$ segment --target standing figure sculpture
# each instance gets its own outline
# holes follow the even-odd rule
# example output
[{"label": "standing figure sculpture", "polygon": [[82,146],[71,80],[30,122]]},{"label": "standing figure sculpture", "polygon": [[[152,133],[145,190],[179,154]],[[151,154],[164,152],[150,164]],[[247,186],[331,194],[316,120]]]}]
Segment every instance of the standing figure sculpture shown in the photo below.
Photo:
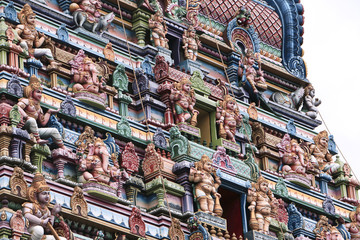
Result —
[{"label": "standing figure sculpture", "polygon": [[23,49],[28,50],[29,54],[33,56],[38,59],[45,55],[46,58],[50,63],[49,67],[54,68],[58,66],[59,64],[55,62],[52,52],[49,48],[40,48],[49,42],[50,44],[50,39],[42,33],[41,33],[36,30],[35,19],[36,14],[33,11],[29,4],[25,4],[21,11],[18,13],[18,17],[20,24],[16,26],[16,30],[20,39],[20,45]]},{"label": "standing figure sculpture", "polygon": [[[222,209],[220,205],[219,200],[221,196],[217,191],[217,190],[221,183],[220,177],[216,175],[215,170],[211,167],[212,162],[207,155],[203,155],[200,161],[195,163],[195,168],[190,168],[189,181],[195,183],[195,198],[199,205],[199,210],[200,210],[206,213],[213,214],[220,216],[222,215]],[[215,197],[215,203],[213,198],[213,196]]]},{"label": "standing figure sculpture", "polygon": [[[31,185],[28,189],[27,193],[27,197],[31,202],[26,202],[22,205],[23,207],[22,211],[24,216],[29,222],[28,231],[31,235],[31,240],[55,240],[56,238],[52,235],[44,235],[47,231],[57,235],[53,227],[55,217],[59,214],[61,210],[61,206],[59,204],[55,204],[51,212],[48,207],[50,202],[50,187],[46,183],[45,179],[41,173],[36,173],[34,177]],[[67,238],[60,237],[60,239],[65,239]]]},{"label": "standing figure sculpture", "polygon": [[196,126],[197,122],[197,116],[199,113],[194,107],[196,100],[194,91],[191,87],[191,83],[188,79],[184,78],[178,83],[174,83],[171,89],[170,100],[173,107],[173,112],[175,116],[176,124],[180,123],[189,122],[192,126]]},{"label": "standing figure sculpture", "polygon": [[350,223],[346,223],[345,226],[349,233],[350,233],[351,237],[352,240],[360,240],[360,206],[357,206],[356,210],[351,212],[350,211],[349,217],[351,221]]},{"label": "standing figure sculpture", "polygon": [[324,131],[319,132],[317,136],[313,137],[314,144],[310,144],[309,148],[310,150],[309,151],[311,156],[310,160],[312,165],[316,170],[331,174],[337,171],[340,166],[339,164],[333,162],[332,155],[329,151],[328,148],[328,143],[329,139],[327,131],[324,130]]},{"label": "standing figure sculpture", "polygon": [[272,192],[269,188],[267,180],[264,177],[260,176],[255,184],[253,182],[253,187],[249,189],[247,200],[250,204],[248,208],[250,212],[250,225],[251,229],[262,232],[262,233],[267,234],[269,233],[269,227],[271,219],[272,201],[275,199]]},{"label": "standing figure sculpture", "polygon": [[315,90],[311,84],[309,84],[304,90],[304,95],[303,106],[302,110],[304,110],[306,111],[306,115],[314,119],[317,117],[318,111],[317,106],[319,106],[321,104],[321,100],[317,98],[315,98]]},{"label": "standing figure sculpture", "polygon": [[40,105],[42,94],[42,89],[40,81],[34,74],[30,79],[28,86],[24,87],[24,98],[19,99],[18,106],[19,111],[25,121],[24,127],[29,133],[33,133],[36,139],[37,143],[41,144],[45,144],[49,141],[43,139],[52,138],[59,148],[67,149],[64,145],[62,138],[59,132],[56,128],[38,128],[38,122],[41,126],[45,126],[48,122],[50,118],[51,114],[58,112],[60,110],[54,110],[50,109],[44,114],[42,109]]},{"label": "standing figure sculpture", "polygon": [[184,45],[183,47],[185,51],[185,57],[190,60],[195,61],[196,61],[198,53],[198,47],[202,46],[198,36],[196,35],[196,31],[191,25],[188,30],[185,30],[183,36],[182,35],[182,40]]},{"label": "standing figure sculpture", "polygon": [[242,117],[236,104],[237,104],[235,100],[229,95],[225,95],[223,101],[221,102],[219,107],[217,107],[216,116],[217,122],[219,125],[219,136],[232,142],[236,142],[235,140],[235,136],[237,127],[240,127],[242,121]]},{"label": "standing figure sculpture", "polygon": [[159,46],[165,48],[169,49],[168,43],[168,39],[166,38],[167,30],[166,22],[165,22],[163,14],[162,14],[159,9],[155,14],[150,16],[149,23],[149,27],[151,30],[151,39],[154,43],[155,47]]}]

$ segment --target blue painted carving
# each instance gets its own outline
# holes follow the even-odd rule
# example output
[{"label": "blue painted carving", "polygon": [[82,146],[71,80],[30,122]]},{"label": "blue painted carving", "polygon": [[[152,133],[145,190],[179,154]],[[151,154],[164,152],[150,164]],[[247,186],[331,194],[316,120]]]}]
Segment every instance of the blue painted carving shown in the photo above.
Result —
[{"label": "blue painted carving", "polygon": [[6,6],[4,10],[5,16],[6,18],[15,22],[17,21],[17,14],[16,10],[14,6],[14,2],[12,1],[10,1],[7,6]]},{"label": "blue painted carving", "polygon": [[[345,240],[350,240],[351,238],[351,236],[349,232],[348,232],[343,224],[344,223],[340,223],[336,228],[338,229],[344,239]],[[344,221],[343,218],[342,221]]]},{"label": "blue painted carving", "polygon": [[296,127],[294,123],[294,120],[292,119],[290,119],[287,124],[286,127],[287,131],[289,135],[296,135]]},{"label": "blue painted carving", "polygon": [[290,231],[291,231],[302,228],[304,224],[304,220],[302,214],[297,210],[296,206],[292,203],[287,207],[289,218],[288,223],[288,227]]},{"label": "blue painted carving", "polygon": [[325,173],[321,173],[319,177],[319,184],[321,193],[326,193],[324,194],[328,193],[328,181],[329,183],[332,179],[333,178],[329,175]]},{"label": "blue painted carving", "polygon": [[68,13],[69,13],[69,7],[72,2],[71,0],[57,0],[60,7],[63,12]]},{"label": "blue painted carving", "polygon": [[332,200],[330,195],[326,195],[326,197],[324,201],[323,200],[323,205],[322,205],[325,212],[326,212],[331,215],[335,215],[335,207]]},{"label": "blue painted carving", "polygon": [[147,57],[146,56],[144,60],[141,64],[141,69],[142,69],[145,71],[143,72],[149,75],[153,75],[152,68],[150,61],[151,60]]},{"label": "blue painted carving", "polygon": [[190,239],[192,234],[193,235],[196,234],[197,238],[204,240],[210,240],[212,239],[210,235],[206,229],[201,225],[197,216],[193,216],[189,218],[187,222],[188,228],[190,231],[189,237],[188,238]]},{"label": "blue painted carving", "polygon": [[35,75],[36,77],[40,77],[38,75],[38,69],[42,68],[43,65],[40,60],[38,60],[34,58],[29,58],[31,59],[27,59],[26,64],[26,65],[28,68],[28,74],[29,72],[30,76]]},{"label": "blue painted carving", "polygon": [[19,97],[23,97],[23,89],[17,75],[16,74],[12,74],[12,76],[10,80],[7,84],[7,87],[8,93],[15,95]]},{"label": "blue painted carving", "polygon": [[[117,159],[120,152],[120,148],[115,142],[115,140],[110,133],[106,133],[106,139],[103,141],[107,148],[110,154],[110,155],[115,154],[116,158]],[[110,165],[114,165],[114,163],[112,158],[109,158]]]},{"label": "blue painted carving", "polygon": [[61,112],[65,114],[69,115],[73,117],[76,117],[76,109],[73,101],[70,95],[67,95],[65,100],[61,103],[60,108]]},{"label": "blue painted carving", "polygon": [[157,129],[153,137],[153,141],[156,146],[163,148],[167,148],[167,144],[164,132],[163,131],[161,128],[157,128]]},{"label": "blue painted carving", "polygon": [[57,30],[57,35],[60,40],[66,42],[69,40],[69,34],[66,28],[66,25],[65,24],[61,24],[59,28]]},{"label": "blue painted carving", "polygon": [[336,144],[334,140],[334,136],[332,135],[329,136],[328,146],[328,150],[329,150],[331,154],[336,155],[338,152],[336,148]]},{"label": "blue painted carving", "polygon": [[302,36],[303,32],[303,27],[301,26],[303,23],[303,15],[302,17],[303,9],[302,5],[299,1],[289,0],[267,0],[267,3],[274,8],[276,12],[279,16],[281,20],[282,24],[283,37],[282,42],[282,54],[283,64],[286,69],[293,75],[301,79],[306,80],[306,69],[305,64],[302,58],[302,49],[301,47],[303,40]]},{"label": "blue painted carving", "polygon": [[149,80],[147,74],[145,74],[144,69],[140,68],[141,69],[136,69],[135,75],[136,73],[137,85],[135,80],[133,81],[132,86],[134,94],[138,94],[138,89],[140,92],[140,93],[144,91],[149,89]]},{"label": "blue painted carving", "polygon": [[[64,127],[62,125],[57,119],[55,116],[56,115],[51,115],[47,124],[46,127],[52,128],[56,128],[60,134],[62,137],[64,132]],[[46,140],[48,140],[50,145],[52,145],[54,142],[52,138],[50,137],[50,138]]]}]

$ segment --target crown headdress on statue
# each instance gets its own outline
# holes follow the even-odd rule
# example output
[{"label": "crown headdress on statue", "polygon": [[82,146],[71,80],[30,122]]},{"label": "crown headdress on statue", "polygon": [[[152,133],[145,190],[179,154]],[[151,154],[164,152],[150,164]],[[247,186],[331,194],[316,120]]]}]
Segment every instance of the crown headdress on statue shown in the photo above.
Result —
[{"label": "crown headdress on statue", "polygon": [[27,16],[32,15],[36,15],[33,11],[30,5],[29,4],[25,4],[23,8],[21,10],[17,15],[18,15],[18,18],[21,24],[27,24]]},{"label": "crown headdress on statue", "polygon": [[38,90],[38,89],[42,90],[41,83],[39,79],[34,75],[33,74],[30,78],[28,86],[24,87],[24,95],[27,99],[28,98],[32,95],[31,94],[34,90]]},{"label": "crown headdress on statue", "polygon": [[46,191],[50,191],[50,187],[48,186],[44,177],[41,173],[36,173],[34,177],[30,187],[28,189],[27,196],[30,201],[34,203],[38,203],[37,198],[37,194]]}]

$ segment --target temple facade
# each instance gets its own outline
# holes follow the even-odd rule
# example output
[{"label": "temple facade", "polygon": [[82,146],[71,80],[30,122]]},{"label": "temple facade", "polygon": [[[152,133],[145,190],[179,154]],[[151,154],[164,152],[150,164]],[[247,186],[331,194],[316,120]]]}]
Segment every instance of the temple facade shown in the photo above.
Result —
[{"label": "temple facade", "polygon": [[323,123],[318,117],[321,100],[315,97],[315,90],[307,76],[306,65],[302,57],[304,10],[300,0],[170,0],[4,0],[0,5],[0,239],[19,239],[145,240],[242,240],[284,240],[360,240],[360,212],[358,192],[360,184],[349,165],[340,157],[333,135],[313,130]]}]

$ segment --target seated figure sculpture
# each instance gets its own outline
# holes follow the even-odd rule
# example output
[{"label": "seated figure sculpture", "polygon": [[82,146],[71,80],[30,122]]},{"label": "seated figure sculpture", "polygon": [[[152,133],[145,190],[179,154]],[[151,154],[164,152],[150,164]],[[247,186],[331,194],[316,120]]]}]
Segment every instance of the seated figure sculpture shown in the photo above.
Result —
[{"label": "seated figure sculpture", "polygon": [[59,64],[55,62],[52,52],[49,48],[40,48],[47,42],[49,42],[49,38],[42,33],[41,33],[36,30],[35,19],[36,14],[32,10],[29,4],[25,4],[21,11],[17,14],[20,22],[20,24],[16,26],[16,30],[20,39],[20,45],[23,49],[28,50],[29,54],[39,59],[40,57],[45,56],[50,63],[49,67],[53,68],[58,66]]},{"label": "seated figure sculpture", "polygon": [[169,47],[168,43],[168,39],[166,38],[167,30],[166,22],[165,22],[163,14],[158,10],[155,14],[150,17],[149,22],[149,27],[151,30],[151,39],[154,43],[155,47],[159,46],[168,49]]},{"label": "seated figure sculpture", "polygon": [[[200,210],[206,213],[213,214],[220,216],[222,215],[222,209],[219,202],[219,198],[222,196],[217,192],[217,190],[221,183],[220,177],[216,175],[215,172],[211,165],[213,163],[207,155],[203,155],[200,161],[195,163],[195,168],[190,168],[189,181],[195,183],[195,198],[199,205],[199,210]],[[213,198],[213,196],[215,197],[215,203]]]},{"label": "seated figure sculpture", "polygon": [[321,100],[317,98],[315,98],[315,91],[314,87],[310,84],[304,89],[303,106],[302,110],[304,110],[306,111],[306,115],[314,119],[317,117],[318,112],[317,105],[318,107],[321,103]]},{"label": "seated figure sculpture", "polygon": [[[44,235],[45,233],[50,231],[53,234],[57,234],[53,228],[54,221],[55,217],[59,214],[61,210],[61,206],[59,204],[55,204],[51,212],[48,207],[50,202],[50,187],[46,183],[45,179],[41,173],[36,173],[34,177],[31,185],[28,189],[27,193],[27,197],[31,202],[26,202],[22,205],[23,207],[22,211],[24,216],[29,222],[28,231],[31,235],[31,240],[55,240],[56,238],[52,235]],[[67,238],[56,236],[60,238],[61,240],[65,240]]]},{"label": "seated figure sculpture", "polygon": [[38,128],[38,123],[41,126],[45,126],[48,122],[50,117],[52,113],[56,113],[60,110],[49,109],[45,115],[40,105],[42,94],[42,89],[40,81],[34,74],[30,79],[28,86],[24,87],[24,98],[19,99],[18,106],[19,111],[25,121],[24,127],[29,133],[33,133],[36,139],[37,143],[41,144],[45,144],[49,141],[43,140],[51,137],[57,145],[59,147],[67,150],[63,143],[62,138],[59,132],[56,128]]},{"label": "seated figure sculpture", "polygon": [[216,114],[217,122],[219,125],[219,136],[232,142],[236,142],[235,140],[236,128],[241,126],[242,119],[242,115],[241,115],[234,99],[229,95],[225,95],[223,100],[217,108]]},{"label": "seated figure sculpture", "polygon": [[196,100],[194,91],[191,87],[191,83],[188,79],[184,78],[178,83],[174,83],[171,89],[170,100],[172,104],[173,108],[173,112],[175,116],[176,124],[180,123],[189,122],[192,126],[196,126],[197,122],[197,116],[199,113],[194,107]]},{"label": "seated figure sculpture", "polygon": [[264,177],[260,176],[255,184],[253,182],[253,187],[249,189],[247,200],[250,204],[248,208],[250,212],[250,228],[254,230],[259,231],[265,234],[269,234],[269,227],[271,219],[271,213],[272,207],[271,202],[275,199],[272,192],[269,188],[267,180]]}]

